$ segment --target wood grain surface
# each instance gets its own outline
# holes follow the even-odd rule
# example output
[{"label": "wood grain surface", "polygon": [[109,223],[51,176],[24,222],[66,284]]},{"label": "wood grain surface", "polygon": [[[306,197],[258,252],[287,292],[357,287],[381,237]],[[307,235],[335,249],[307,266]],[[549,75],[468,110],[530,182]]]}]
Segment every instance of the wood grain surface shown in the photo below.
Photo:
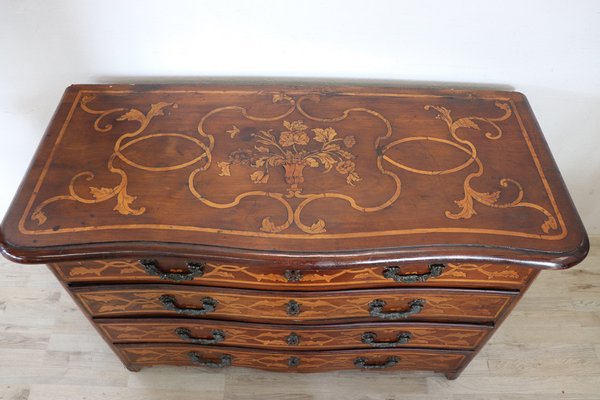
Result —
[{"label": "wood grain surface", "polygon": [[[191,275],[187,263],[203,264],[202,273],[185,280],[177,280],[181,284],[249,288],[271,290],[332,290],[353,288],[400,287],[417,286],[440,287],[459,287],[519,289],[531,279],[534,270],[530,268],[500,264],[449,263],[443,265],[441,275],[430,277],[421,281],[401,280],[404,276],[408,278],[413,275],[431,274],[431,268],[425,264],[401,265],[394,270],[384,266],[372,267],[320,268],[291,267],[287,269],[271,265],[243,265],[204,263],[200,260],[168,259],[162,258],[154,259],[160,273],[177,274],[174,278]],[[128,259],[108,259],[106,260],[87,260],[52,264],[51,266],[62,280],[71,283],[101,284],[106,283],[167,283],[175,281],[150,274],[138,260]],[[398,276],[399,280],[386,276],[386,271]]]},{"label": "wood grain surface", "polygon": [[2,254],[23,263],[46,262],[129,370],[156,365],[202,366],[208,368],[236,366],[278,371],[314,372],[346,369],[435,371],[456,379],[512,310],[539,270],[573,267],[588,254],[588,238],[524,95],[510,92],[413,90],[347,87],[244,86],[147,86],[79,85],[68,88],[0,230]]},{"label": "wood grain surface", "polygon": [[[213,339],[215,331],[221,331],[223,340],[215,344],[219,346],[229,346],[263,348],[299,351],[362,348],[374,348],[380,344],[389,345],[398,342],[398,336],[408,335],[407,343],[397,344],[399,348],[409,347],[463,349],[474,350],[492,330],[491,326],[482,325],[393,322],[374,324],[349,324],[312,326],[256,324],[225,321],[178,319],[120,319],[110,318],[96,320],[99,329],[104,332],[109,341],[117,343],[190,343],[191,339],[184,337],[177,333],[178,328],[189,331],[189,337],[196,339]],[[375,337],[374,343],[366,342],[363,338],[366,333]]]},{"label": "wood grain surface", "polygon": [[[198,346],[174,344],[122,344],[116,346],[133,368],[137,367],[157,365],[194,365],[190,358],[189,353],[194,352],[209,362],[220,362],[222,356],[231,356],[231,366],[248,367],[275,371],[296,372],[319,372],[331,370],[362,369],[354,364],[358,358],[364,359],[368,365],[377,366],[392,364],[388,367],[382,368],[372,368],[376,370],[423,370],[452,373],[471,355],[467,352],[440,350],[392,349],[380,350],[365,349],[361,350],[306,352],[263,351],[237,348],[218,348],[207,346]],[[289,366],[291,357],[295,360],[296,365]],[[390,358],[396,362],[389,363]]]},{"label": "wood grain surface", "polygon": [[3,254],[22,262],[42,262],[135,254],[201,255],[214,262],[272,262],[283,265],[345,265],[408,260],[505,262],[560,269],[578,263],[588,251],[587,236],[524,95],[511,92],[396,89],[360,87],[239,86],[185,86],[77,85],[68,87],[2,227]]},{"label": "wood grain surface", "polygon": [[[203,300],[209,298],[215,301],[214,310],[198,317],[212,319],[231,319],[241,321],[293,323],[304,323],[312,321],[336,321],[347,322],[370,321],[386,321],[378,317],[370,316],[371,303],[377,299],[385,302],[382,313],[407,312],[415,300],[424,300],[420,311],[401,319],[415,320],[488,323],[500,317],[516,296],[515,292],[451,289],[392,289],[314,292],[267,292],[233,289],[168,285],[111,285],[72,288],[73,295],[92,317],[123,316],[176,316],[178,312],[168,309],[161,301],[161,296],[172,296],[176,307],[188,310],[180,315],[195,317],[194,312],[203,308]],[[291,301],[298,305],[297,313],[290,313],[288,307]]]},{"label": "wood grain surface", "polygon": [[0,395],[7,400],[69,400],[76,399],[103,400],[107,399],[146,400],[180,399],[227,400],[273,399],[290,400],[372,399],[463,400],[597,400],[600,389],[600,304],[599,300],[600,278],[597,267],[600,260],[600,241],[592,237],[592,250],[589,257],[579,267],[559,272],[542,272],[522,300],[495,334],[457,380],[449,381],[441,375],[429,372],[399,371],[373,373],[351,370],[310,374],[285,374],[246,368],[233,368],[218,370],[190,367],[155,366],[136,373],[127,371],[46,267],[33,265],[26,268],[6,261],[0,263]]}]

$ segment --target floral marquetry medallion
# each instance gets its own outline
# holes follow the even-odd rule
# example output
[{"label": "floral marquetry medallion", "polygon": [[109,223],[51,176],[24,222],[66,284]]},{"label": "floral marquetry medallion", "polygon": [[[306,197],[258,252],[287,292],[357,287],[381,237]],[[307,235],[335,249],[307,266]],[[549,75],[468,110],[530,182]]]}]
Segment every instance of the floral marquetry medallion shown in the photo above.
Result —
[{"label": "floral marquetry medallion", "polygon": [[29,178],[31,187],[18,219],[18,243],[32,245],[42,239],[46,245],[79,242],[109,241],[114,231],[126,232],[127,241],[176,241],[182,243],[234,247],[245,240],[243,247],[259,251],[268,249],[289,250],[335,251],[394,247],[400,239],[405,246],[451,242],[458,244],[475,242],[483,234],[491,245],[512,247],[526,240],[528,248],[560,249],[569,232],[557,193],[563,186],[552,173],[549,157],[535,125],[527,118],[528,107],[521,96],[505,92],[486,92],[479,96],[463,92],[413,91],[355,88],[231,87],[88,87],[70,88],[51,129],[50,142],[35,163],[37,173]]},{"label": "floral marquetry medallion", "polygon": [[[284,120],[283,125],[287,130],[280,133],[277,139],[271,130],[258,132],[251,135],[259,145],[255,145],[253,150],[249,149],[238,149],[229,154],[228,162],[219,162],[218,165],[221,169],[221,176],[231,176],[230,165],[235,164],[249,165],[258,169],[249,176],[254,183],[267,183],[270,175],[269,169],[283,165],[285,173],[285,180],[290,186],[290,192],[300,191],[299,185],[304,182],[303,171],[305,167],[315,168],[323,167],[324,172],[330,172],[334,166],[337,172],[346,176],[347,183],[352,185],[361,179],[355,171],[355,163],[351,160],[357,157],[348,150],[356,143],[354,136],[338,137],[334,127],[312,129],[314,136],[310,137],[306,131],[308,128],[302,120],[290,122]],[[234,125],[232,136],[236,133]],[[308,147],[311,143],[317,146]]]}]

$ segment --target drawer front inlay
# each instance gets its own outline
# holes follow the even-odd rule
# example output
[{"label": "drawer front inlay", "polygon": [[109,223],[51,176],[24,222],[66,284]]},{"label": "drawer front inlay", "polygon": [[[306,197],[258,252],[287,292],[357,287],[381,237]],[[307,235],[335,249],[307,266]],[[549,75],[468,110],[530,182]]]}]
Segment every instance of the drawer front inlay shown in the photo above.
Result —
[{"label": "drawer front inlay", "polygon": [[122,344],[116,346],[128,362],[137,367],[155,365],[202,365],[206,367],[221,368],[229,365],[256,368],[275,371],[287,371],[310,372],[347,369],[372,369],[368,367],[374,365],[373,369],[451,371],[456,370],[469,354],[468,352],[434,350],[400,349],[373,350],[369,349],[356,350],[313,352],[290,352],[202,346],[155,344]]},{"label": "drawer front inlay", "polygon": [[442,269],[439,264],[425,265],[389,266],[319,269],[305,269],[301,270],[258,266],[243,266],[184,260],[173,260],[151,263],[145,259],[140,260],[124,259],[122,260],[93,260],[56,264],[52,265],[60,277],[68,282],[157,282],[168,283],[173,282],[197,285],[268,289],[313,290],[376,287],[432,286],[498,288],[514,289],[523,286],[533,277],[535,270],[531,268],[508,265],[453,263],[444,264]]},{"label": "drawer front inlay", "polygon": [[[400,314],[398,319],[461,322],[491,322],[497,319],[515,297],[515,293],[511,292],[448,289],[382,289],[375,292],[366,290],[326,292],[262,292],[245,290],[167,285],[148,285],[140,286],[115,285],[89,288],[73,288],[73,292],[93,317],[117,316],[167,316],[184,315],[190,317],[264,322],[355,321],[375,321],[394,320],[394,318],[384,318],[380,315]],[[422,305],[419,312],[406,313],[417,300]],[[288,313],[291,301],[298,303],[297,313]],[[173,307],[164,305],[165,296],[173,300]],[[207,299],[212,302],[207,308]]]},{"label": "drawer front inlay", "polygon": [[[97,326],[104,332],[109,341],[117,343],[162,343],[211,344],[227,346],[298,350],[314,350],[393,347],[410,347],[464,349],[471,350],[477,348],[492,330],[490,326],[472,325],[416,323],[398,323],[323,325],[315,326],[247,324],[225,321],[178,319],[157,320],[153,319],[100,319]],[[204,343],[198,343],[199,337]]]}]

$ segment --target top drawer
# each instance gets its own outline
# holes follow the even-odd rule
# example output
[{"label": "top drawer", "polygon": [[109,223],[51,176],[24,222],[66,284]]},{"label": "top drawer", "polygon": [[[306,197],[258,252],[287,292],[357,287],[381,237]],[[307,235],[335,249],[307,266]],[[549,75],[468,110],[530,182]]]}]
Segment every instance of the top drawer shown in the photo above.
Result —
[{"label": "top drawer", "polygon": [[198,262],[180,259],[151,259],[147,260],[115,259],[70,262],[50,265],[61,279],[70,283],[150,283],[163,282],[196,285],[249,288],[275,290],[319,290],[378,287],[423,286],[518,289],[529,282],[535,275],[536,270],[531,268],[497,264],[461,264],[457,263],[422,265],[350,267],[296,269],[271,266],[247,266]]}]

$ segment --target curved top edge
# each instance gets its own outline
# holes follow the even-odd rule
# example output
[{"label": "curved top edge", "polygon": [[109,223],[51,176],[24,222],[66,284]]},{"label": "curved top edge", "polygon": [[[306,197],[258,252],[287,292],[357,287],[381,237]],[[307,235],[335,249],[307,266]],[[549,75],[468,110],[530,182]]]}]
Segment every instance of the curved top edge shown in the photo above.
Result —
[{"label": "curved top edge", "polygon": [[[0,251],[8,258],[19,263],[39,263],[100,258],[112,258],[136,255],[166,255],[184,257],[199,257],[214,260],[250,263],[268,262],[280,265],[328,266],[339,265],[356,265],[434,261],[453,261],[508,263],[544,269],[558,269],[571,267],[585,258],[589,249],[589,241],[566,190],[563,203],[568,211],[568,218],[573,225],[568,240],[560,242],[560,247],[556,246],[536,249],[517,239],[508,242],[485,245],[476,244],[478,238],[472,238],[460,244],[441,242],[431,245],[422,245],[422,240],[403,247],[401,242],[388,242],[377,248],[331,252],[327,250],[316,252],[272,251],[270,243],[261,249],[243,248],[236,244],[230,248],[226,243],[221,246],[204,244],[193,244],[184,240],[174,243],[163,241],[151,241],[154,237],[130,237],[130,241],[116,242],[95,242],[96,238],[83,238],[80,244],[65,244],[58,246],[34,246],[29,242],[22,242],[9,228],[15,223],[13,218],[8,226],[4,224],[6,235],[0,231]],[[501,94],[518,102],[526,102],[524,94],[509,91],[464,89],[437,89],[429,88],[424,90],[445,95],[480,96]],[[140,92],[183,85],[166,85],[147,84],[143,85],[72,85],[67,92],[96,88],[130,88]],[[544,167],[555,175],[557,184],[561,189],[564,185],[549,152],[546,160],[542,160]],[[543,137],[532,115],[532,120],[527,122],[529,128],[536,133],[536,144],[547,150]],[[422,92],[423,88],[382,87],[368,88],[379,93],[388,90],[407,92]],[[334,86],[333,89],[358,88],[365,91],[366,86]],[[45,154],[39,150],[35,157],[40,162],[45,160]],[[49,127],[48,136],[56,135],[56,129]],[[215,89],[231,85],[204,85]],[[307,83],[301,83],[296,88],[303,88]],[[63,101],[66,105],[70,98],[66,97]],[[529,113],[528,104],[524,110]],[[324,94],[329,86],[324,86]],[[65,106],[61,112],[65,114]]]},{"label": "curved top edge", "polygon": [[237,248],[162,242],[109,242],[64,246],[54,246],[31,248],[14,246],[7,242],[0,230],[0,252],[8,259],[16,263],[33,264],[70,261],[87,259],[159,256],[166,256],[186,258],[201,258],[212,261],[244,263],[254,264],[266,262],[283,266],[321,267],[346,266],[359,266],[381,264],[396,264],[422,262],[467,262],[506,263],[541,269],[564,269],[572,267],[581,262],[588,254],[590,245],[586,234],[578,246],[569,252],[542,252],[535,250],[495,246],[471,245],[431,245],[337,252],[293,252],[261,251]]}]

